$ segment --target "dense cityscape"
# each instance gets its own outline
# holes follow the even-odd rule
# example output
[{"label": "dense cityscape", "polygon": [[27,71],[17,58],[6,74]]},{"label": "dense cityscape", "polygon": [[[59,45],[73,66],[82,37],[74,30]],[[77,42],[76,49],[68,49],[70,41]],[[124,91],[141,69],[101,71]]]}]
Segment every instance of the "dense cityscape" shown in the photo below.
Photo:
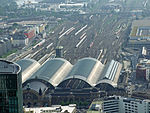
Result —
[{"label": "dense cityscape", "polygon": [[150,0],[0,0],[0,113],[150,113]]}]

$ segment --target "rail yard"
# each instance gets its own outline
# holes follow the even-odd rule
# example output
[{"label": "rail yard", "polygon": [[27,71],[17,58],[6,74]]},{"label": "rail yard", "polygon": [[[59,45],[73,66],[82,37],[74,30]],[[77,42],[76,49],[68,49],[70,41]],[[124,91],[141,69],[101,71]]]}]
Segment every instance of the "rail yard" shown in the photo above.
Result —
[{"label": "rail yard", "polygon": [[[16,6],[8,2],[7,5],[8,9],[0,11],[0,65],[2,76],[8,71],[9,75],[12,69],[13,74],[19,67],[19,76],[22,77],[23,105],[25,108],[36,107],[46,107],[56,105],[75,105],[77,113],[85,113],[88,108],[92,111],[93,104],[89,105],[94,100],[100,100],[106,97],[114,95],[121,97],[129,97],[129,101],[120,100],[122,102],[133,103],[131,98],[138,99],[141,109],[141,103],[140,99],[150,99],[150,45],[150,0],[24,0],[23,3]],[[129,105],[125,103],[125,110],[132,108],[129,112],[133,111],[132,107],[126,107]],[[6,86],[3,81],[9,77],[2,77],[2,86]],[[95,104],[101,107],[105,104],[101,103],[99,104]],[[149,102],[147,105],[143,104],[146,108],[143,109],[147,110]],[[100,108],[98,112],[103,112]],[[139,112],[136,108],[134,112]],[[140,111],[140,113],[144,113],[144,111]],[[4,100],[8,101],[5,98],[1,100]],[[4,5],[0,5],[0,8]]]},{"label": "rail yard", "polygon": [[119,59],[119,50],[125,39],[127,38],[125,34],[129,24],[129,20],[121,18],[121,15],[111,14],[112,13],[108,14],[104,14],[78,15],[79,19],[77,20],[71,21],[69,20],[58,27],[52,32],[54,33],[49,33],[47,37],[44,39],[40,39],[40,41],[34,46],[30,47],[27,49],[21,50],[21,54],[7,57],[9,60],[16,61],[19,59],[26,58],[30,58],[43,62],[45,61],[53,56],[54,57],[55,52],[55,48],[58,46],[63,46],[63,57],[69,61],[73,64],[80,58],[89,57],[97,58],[99,60],[103,63],[105,63],[110,60],[113,59]]}]

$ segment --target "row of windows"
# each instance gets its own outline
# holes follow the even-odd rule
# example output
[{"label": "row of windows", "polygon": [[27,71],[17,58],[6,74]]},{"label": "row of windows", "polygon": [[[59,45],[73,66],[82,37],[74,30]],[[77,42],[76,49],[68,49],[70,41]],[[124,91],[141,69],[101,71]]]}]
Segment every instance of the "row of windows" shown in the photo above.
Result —
[{"label": "row of windows", "polygon": [[10,80],[14,81],[17,80],[17,75],[11,75],[13,74],[9,75],[10,74],[5,75],[1,74],[0,79],[0,80],[4,80],[5,81]]},{"label": "row of windows", "polygon": [[110,111],[108,112],[113,111],[119,111],[119,108],[112,108],[110,109],[104,109],[104,112],[107,112]]},{"label": "row of windows", "polygon": [[17,100],[15,99],[9,99],[9,106],[10,104],[14,105],[15,104],[16,105],[17,104]]},{"label": "row of windows", "polygon": [[18,109],[16,107],[16,109],[13,107],[9,107],[9,113],[18,113]]},{"label": "row of windows", "polygon": [[125,109],[132,110],[137,110],[137,108],[129,107],[125,107]]},{"label": "row of windows", "polygon": [[126,112],[131,112],[129,113],[133,112],[137,112],[137,110],[131,110],[125,109]]},{"label": "row of windows", "polygon": [[16,106],[16,108],[14,107],[0,107],[0,113],[18,113],[18,110]]},{"label": "row of windows", "polygon": [[104,104],[106,104],[109,103],[107,104],[114,103],[118,103],[118,101],[105,101]]},{"label": "row of windows", "polygon": [[0,79],[0,89],[16,89],[17,87],[16,81],[14,80],[10,80],[12,79],[8,80]]},{"label": "row of windows", "polygon": [[3,90],[5,91],[0,91],[0,98],[7,98],[16,97],[17,94],[15,93],[17,93],[16,90],[9,91]]},{"label": "row of windows", "polygon": [[111,109],[114,108],[115,109],[120,107],[117,106],[108,106],[103,108],[107,109]]},{"label": "row of windows", "polygon": [[[127,111],[124,113],[130,113],[132,112],[127,112]],[[132,113],[139,113],[136,111],[134,112]]]},{"label": "row of windows", "polygon": [[107,104],[105,103],[102,105],[107,106],[114,105],[118,105],[120,103],[117,102],[113,102],[115,103],[107,103]]},{"label": "row of windows", "polygon": [[125,106],[130,106],[137,107],[137,104],[133,105],[135,104],[129,104],[125,103]]},{"label": "row of windows", "polygon": [[17,99],[12,99],[2,98],[4,99],[0,99],[0,106],[5,106],[8,105],[6,106],[12,105],[16,105],[17,103]]}]

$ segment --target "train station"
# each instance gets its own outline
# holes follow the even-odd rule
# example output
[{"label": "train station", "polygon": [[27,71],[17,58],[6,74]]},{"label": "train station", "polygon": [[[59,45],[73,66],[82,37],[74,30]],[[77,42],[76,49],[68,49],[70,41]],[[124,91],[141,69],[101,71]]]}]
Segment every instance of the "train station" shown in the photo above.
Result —
[{"label": "train station", "polygon": [[[43,101],[41,101],[46,103],[41,103],[42,107],[44,105],[50,105],[52,100],[52,103],[55,103],[57,101],[53,101],[56,96],[62,98],[58,100],[64,100],[65,97],[61,95],[66,95],[68,100],[71,94],[72,96],[71,91],[74,95],[75,93],[74,97],[83,98],[81,99],[86,100],[87,100],[89,94],[91,95],[95,94],[95,97],[104,93],[103,91],[111,91],[117,88],[117,85],[120,74],[122,68],[122,64],[118,62],[113,60],[105,65],[96,59],[88,57],[80,59],[73,65],[68,61],[62,58],[55,58],[48,60],[45,64],[41,65],[31,59],[24,59],[20,61],[18,61],[18,64],[21,64],[20,62],[25,61],[29,61],[21,65],[23,68],[23,73],[25,73],[26,69],[27,71],[33,74],[23,74],[23,87],[24,93],[23,92],[24,98],[24,105],[30,106],[39,105],[35,104],[39,102],[37,98],[42,99],[38,96],[43,96]],[[30,99],[34,100],[32,104]],[[33,68],[28,68],[32,65]],[[46,100],[45,99],[46,97],[50,99]],[[84,95],[87,94],[87,96]],[[32,69],[34,68],[35,70]]]}]

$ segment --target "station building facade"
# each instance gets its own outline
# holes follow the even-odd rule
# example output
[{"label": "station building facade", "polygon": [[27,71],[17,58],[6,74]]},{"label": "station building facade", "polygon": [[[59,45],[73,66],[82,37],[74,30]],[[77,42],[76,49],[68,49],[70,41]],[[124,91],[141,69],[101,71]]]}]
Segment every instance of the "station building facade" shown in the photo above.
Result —
[{"label": "station building facade", "polygon": [[[81,100],[89,100],[89,102],[93,101],[91,100],[89,95],[96,95],[91,99],[93,99],[100,96],[105,95],[104,91],[113,91],[117,89],[117,85],[120,74],[122,68],[122,64],[118,62],[113,60],[109,62],[105,65],[96,59],[92,58],[83,58],[77,61],[78,62],[74,65],[62,58],[55,58],[50,60],[49,60],[43,65],[34,73],[28,77],[26,78],[28,78],[23,84],[23,88],[24,92],[28,92],[28,96],[33,97],[29,95],[37,95],[36,97],[38,97],[38,95],[46,97],[47,97],[51,100],[52,104],[55,103],[57,98],[59,97],[61,98],[59,102],[62,102],[62,100],[65,102],[68,97],[71,99],[66,101],[72,101],[72,102],[77,99]],[[32,103],[31,103],[30,99],[24,98],[24,105],[28,105],[30,100],[30,106],[34,106],[36,104]],[[24,93],[24,97],[26,97],[27,93]],[[43,104],[46,105],[50,105],[47,103]]]}]

